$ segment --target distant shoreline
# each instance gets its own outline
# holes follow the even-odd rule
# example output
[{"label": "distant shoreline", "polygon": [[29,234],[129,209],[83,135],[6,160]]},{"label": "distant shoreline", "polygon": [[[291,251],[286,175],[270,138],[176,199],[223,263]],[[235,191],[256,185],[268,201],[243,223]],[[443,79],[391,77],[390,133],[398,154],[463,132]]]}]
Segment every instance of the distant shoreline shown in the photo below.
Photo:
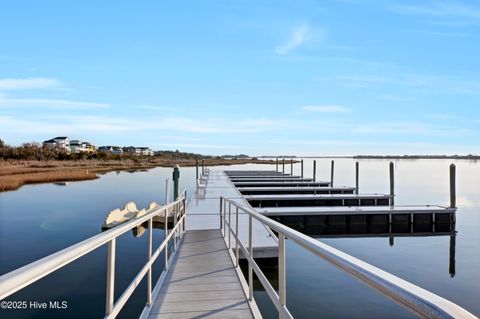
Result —
[{"label": "distant shoreline", "polygon": [[[157,167],[172,167],[177,164],[181,167],[191,167],[196,165],[195,159],[154,159],[135,160],[70,160],[66,161],[54,160],[41,161],[35,160],[10,160],[0,161],[0,192],[16,190],[22,186],[28,184],[32,184],[75,181],[90,180],[99,178],[98,174],[102,174],[114,171],[127,171],[131,172],[148,170]],[[204,160],[204,166],[224,166],[250,164],[275,164],[276,162],[271,160],[247,159],[224,159],[208,158]],[[198,164],[201,166],[201,159]]]},{"label": "distant shoreline", "polygon": [[460,159],[475,160],[479,160],[480,156],[478,155],[387,155],[383,156],[377,155],[357,155],[352,157],[352,158],[357,159]]},{"label": "distant shoreline", "polygon": [[480,155],[356,155],[354,156],[284,156],[286,157],[278,156],[280,157],[272,156],[261,156],[257,158],[266,159],[274,159],[279,158],[291,159],[314,158],[329,158],[333,159],[337,158],[360,159],[455,159],[476,160],[480,160]]}]

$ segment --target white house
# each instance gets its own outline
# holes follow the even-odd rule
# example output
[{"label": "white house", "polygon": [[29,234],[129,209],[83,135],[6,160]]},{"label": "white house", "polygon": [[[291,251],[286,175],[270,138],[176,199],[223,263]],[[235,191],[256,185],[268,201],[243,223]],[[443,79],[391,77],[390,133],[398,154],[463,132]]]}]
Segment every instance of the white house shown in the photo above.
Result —
[{"label": "white house", "polygon": [[152,156],[154,155],[154,151],[147,147],[136,147],[135,150],[135,154],[141,156]]},{"label": "white house", "polygon": [[109,153],[115,155],[122,155],[123,153],[123,151],[121,147],[113,146],[102,146],[98,148],[99,153],[100,152]]},{"label": "white house", "polygon": [[71,140],[70,143],[70,148],[72,153],[78,153],[87,152],[87,147],[86,142],[82,142],[78,140]]},{"label": "white house", "polygon": [[70,141],[68,137],[55,137],[55,138],[48,140],[47,140],[43,142],[43,146],[62,150],[68,153],[70,153]]},{"label": "white house", "polygon": [[71,140],[70,143],[70,148],[72,153],[94,152],[95,152],[96,149],[94,145],[88,142],[76,140]]}]

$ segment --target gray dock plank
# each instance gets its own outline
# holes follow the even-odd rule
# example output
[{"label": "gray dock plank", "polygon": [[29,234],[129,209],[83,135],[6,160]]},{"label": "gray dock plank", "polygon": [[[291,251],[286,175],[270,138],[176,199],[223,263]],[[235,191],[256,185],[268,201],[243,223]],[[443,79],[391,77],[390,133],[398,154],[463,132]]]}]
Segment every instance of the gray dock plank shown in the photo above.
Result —
[{"label": "gray dock plank", "polygon": [[248,302],[220,231],[220,230],[187,231],[181,246],[180,246],[167,274],[159,293],[153,303],[148,318],[250,318],[254,317]]}]

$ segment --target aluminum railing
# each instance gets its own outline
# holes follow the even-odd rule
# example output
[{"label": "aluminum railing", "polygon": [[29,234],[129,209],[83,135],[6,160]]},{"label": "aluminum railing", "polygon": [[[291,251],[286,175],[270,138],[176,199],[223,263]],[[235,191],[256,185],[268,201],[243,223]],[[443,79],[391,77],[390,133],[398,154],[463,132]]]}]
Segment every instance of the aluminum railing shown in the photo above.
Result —
[{"label": "aluminum railing", "polygon": [[[168,245],[173,236],[173,250],[177,249],[177,239],[182,237],[185,231],[186,215],[186,190],[175,201],[147,214],[122,224],[55,253],[6,274],[0,277],[0,300],[5,298],[59,269],[105,244],[108,244],[108,257],[106,295],[106,305],[105,318],[115,318],[132,294],[143,278],[147,275],[147,305],[152,305],[152,265],[164,249],[165,271],[168,267]],[[149,231],[148,248],[148,260],[118,299],[114,301],[115,277],[116,238],[147,221]],[[153,218],[163,213],[165,217],[165,238],[157,250],[152,255],[153,227]],[[168,218],[173,212],[173,228],[168,231]]]},{"label": "aluminum railing", "polygon": [[[285,238],[291,240],[300,246],[351,275],[362,282],[376,289],[388,297],[407,308],[421,317],[428,318],[478,318],[461,307],[435,294],[332,247],[303,234],[260,214],[253,210],[225,197],[220,197],[220,226],[228,248],[231,249],[231,237],[235,238],[235,249],[236,267],[239,267],[239,251],[241,250],[248,262],[248,276],[249,300],[253,300],[253,270],[279,313],[279,318],[294,318],[286,306],[286,269]],[[278,294],[253,258],[253,239],[252,226],[253,218],[278,233],[278,286]],[[248,250],[239,238],[239,210],[249,215]],[[235,229],[232,228],[232,206],[235,210]]]}]

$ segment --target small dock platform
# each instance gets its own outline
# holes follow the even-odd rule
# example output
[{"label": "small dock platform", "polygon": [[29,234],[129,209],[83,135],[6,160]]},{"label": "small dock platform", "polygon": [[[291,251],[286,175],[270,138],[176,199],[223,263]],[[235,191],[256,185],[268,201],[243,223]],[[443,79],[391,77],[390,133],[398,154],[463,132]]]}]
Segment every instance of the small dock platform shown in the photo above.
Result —
[{"label": "small dock platform", "polygon": [[284,187],[282,186],[299,187],[303,186],[312,187],[326,187],[330,186],[330,182],[326,182],[322,181],[318,182],[302,181],[291,180],[279,181],[273,181],[267,179],[263,181],[243,181],[233,182],[236,187]]},{"label": "small dock platform", "polygon": [[238,191],[243,195],[266,195],[289,194],[348,194],[352,194],[356,191],[354,187],[341,186],[339,187],[237,187]]}]

